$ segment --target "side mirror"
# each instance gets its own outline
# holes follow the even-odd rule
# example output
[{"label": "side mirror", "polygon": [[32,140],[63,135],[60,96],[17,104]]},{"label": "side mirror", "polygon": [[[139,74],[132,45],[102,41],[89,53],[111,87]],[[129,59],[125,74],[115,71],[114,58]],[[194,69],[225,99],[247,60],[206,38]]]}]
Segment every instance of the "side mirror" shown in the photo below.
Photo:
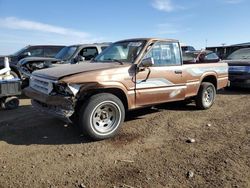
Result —
[{"label": "side mirror", "polygon": [[23,53],[18,57],[18,61],[24,58],[31,56],[31,53],[29,52],[25,52]]},{"label": "side mirror", "polygon": [[30,52],[26,52],[22,55],[25,57],[31,56],[31,53]]},{"label": "side mirror", "polygon": [[141,63],[141,66],[144,67],[150,67],[154,65],[154,60],[151,56],[150,58],[143,59]]},{"label": "side mirror", "polygon": [[85,61],[85,57],[79,55],[78,58],[78,62],[83,61]]},{"label": "side mirror", "polygon": [[80,55],[77,56],[73,59],[72,64],[74,64],[78,63],[82,61],[85,61],[85,57],[84,57]]}]

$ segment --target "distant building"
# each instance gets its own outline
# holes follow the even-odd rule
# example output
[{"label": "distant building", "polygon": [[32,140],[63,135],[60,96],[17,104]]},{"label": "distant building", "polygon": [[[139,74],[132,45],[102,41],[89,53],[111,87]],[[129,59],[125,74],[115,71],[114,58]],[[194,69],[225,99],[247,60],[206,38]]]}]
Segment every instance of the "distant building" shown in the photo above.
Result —
[{"label": "distant building", "polygon": [[222,59],[224,59],[233,52],[239,49],[244,48],[250,48],[250,42],[246,42],[248,43],[235,44],[233,45],[221,46],[211,47],[207,47],[206,49],[214,52]]}]

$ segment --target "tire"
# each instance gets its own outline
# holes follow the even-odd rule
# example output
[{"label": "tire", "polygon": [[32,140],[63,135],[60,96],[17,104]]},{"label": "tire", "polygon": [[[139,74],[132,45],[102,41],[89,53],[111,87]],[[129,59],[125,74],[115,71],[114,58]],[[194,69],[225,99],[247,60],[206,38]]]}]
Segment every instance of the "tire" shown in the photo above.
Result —
[{"label": "tire", "polygon": [[196,104],[196,107],[201,110],[209,109],[213,104],[215,100],[216,96],[216,91],[215,87],[212,83],[206,82],[202,82],[197,95],[195,100]]},{"label": "tire", "polygon": [[93,140],[101,140],[113,137],[118,131],[124,121],[125,115],[125,111],[124,106],[122,102],[119,98],[112,94],[108,93],[100,93],[102,94],[97,94],[90,97],[87,102],[83,105],[80,111],[79,118],[79,124],[80,128],[86,136]]},{"label": "tire", "polygon": [[7,97],[2,103],[1,105],[3,109],[10,110],[12,110],[18,108],[19,104],[19,99],[16,97]]},{"label": "tire", "polygon": [[11,70],[10,73],[10,75],[14,77],[15,78],[19,78],[18,74],[15,72]]}]

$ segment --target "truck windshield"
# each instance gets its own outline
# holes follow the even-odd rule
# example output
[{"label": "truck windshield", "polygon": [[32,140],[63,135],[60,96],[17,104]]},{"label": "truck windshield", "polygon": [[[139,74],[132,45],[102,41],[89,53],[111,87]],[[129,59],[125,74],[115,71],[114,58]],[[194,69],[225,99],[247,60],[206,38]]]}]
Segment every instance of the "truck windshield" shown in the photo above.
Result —
[{"label": "truck windshield", "polygon": [[94,62],[108,62],[117,61],[122,62],[133,63],[141,51],[144,46],[146,42],[145,40],[136,40],[131,41],[124,41],[115,43],[106,49],[94,59]]},{"label": "truck windshield", "polygon": [[67,60],[71,58],[75,52],[76,52],[77,48],[76,46],[67,46],[69,47],[64,47],[63,49],[59,51],[55,57],[57,59],[63,60]]},{"label": "truck windshield", "polygon": [[240,49],[234,52],[230,55],[229,55],[227,59],[230,60],[235,60],[246,59],[250,59],[250,48],[243,48],[245,49]]}]

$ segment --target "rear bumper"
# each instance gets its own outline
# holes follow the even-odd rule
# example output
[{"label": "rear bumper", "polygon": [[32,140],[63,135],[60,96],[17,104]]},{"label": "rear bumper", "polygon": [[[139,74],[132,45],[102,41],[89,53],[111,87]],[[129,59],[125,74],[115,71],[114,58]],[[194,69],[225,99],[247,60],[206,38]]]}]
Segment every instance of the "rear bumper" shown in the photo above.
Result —
[{"label": "rear bumper", "polygon": [[32,99],[32,106],[39,111],[46,114],[49,114],[63,120],[67,122],[71,122],[70,117],[73,115],[74,111],[74,105],[73,101],[70,97],[56,96],[52,96],[44,94],[33,89],[29,87],[24,89],[24,94],[30,98]]}]

